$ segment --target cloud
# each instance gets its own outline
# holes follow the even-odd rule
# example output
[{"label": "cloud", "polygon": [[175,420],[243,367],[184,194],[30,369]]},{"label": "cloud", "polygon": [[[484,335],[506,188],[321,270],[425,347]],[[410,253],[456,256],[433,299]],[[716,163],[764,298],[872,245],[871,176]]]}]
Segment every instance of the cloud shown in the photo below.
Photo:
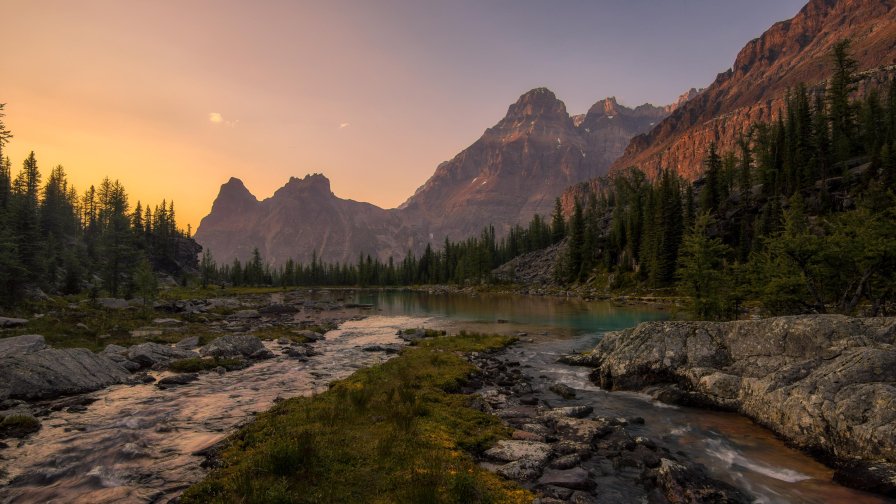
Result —
[{"label": "cloud", "polygon": [[339,124],[339,129],[344,129],[350,126],[350,123],[346,122],[343,122]]},{"label": "cloud", "polygon": [[211,112],[208,116],[208,120],[213,124],[219,124],[227,127],[232,128],[236,127],[239,122],[239,119],[233,120],[225,120],[222,114],[217,112]]}]

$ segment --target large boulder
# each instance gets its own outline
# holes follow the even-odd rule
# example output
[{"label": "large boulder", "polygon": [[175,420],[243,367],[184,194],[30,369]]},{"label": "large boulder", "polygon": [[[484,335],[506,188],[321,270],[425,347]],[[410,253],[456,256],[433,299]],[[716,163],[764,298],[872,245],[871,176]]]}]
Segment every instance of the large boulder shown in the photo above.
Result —
[{"label": "large boulder", "polygon": [[749,321],[719,322],[648,322],[631,329],[606,334],[590,354],[577,360],[598,367],[592,377],[605,389],[655,389],[663,400],[717,407],[738,411],[771,429],[795,445],[816,453],[822,453],[841,463],[859,460],[873,460],[893,469],[889,474],[896,476],[896,338],[896,318],[855,318],[833,315],[808,315]]},{"label": "large boulder", "polygon": [[60,396],[94,391],[113,384],[122,383],[129,375],[128,371],[118,364],[86,349],[57,349],[47,348],[36,352],[17,354],[0,358],[0,398],[32,399],[46,399]]},{"label": "large boulder", "polygon": [[230,334],[218,338],[212,341],[200,350],[201,355],[205,356],[220,357],[249,357],[258,356],[266,349],[259,338],[245,334]]},{"label": "large boulder", "polygon": [[157,365],[163,365],[175,360],[197,357],[195,352],[157,343],[149,342],[132,346],[128,350],[127,359],[138,364],[145,369]]},{"label": "large boulder", "polygon": [[35,352],[47,348],[45,340],[42,335],[23,335],[0,339],[0,358],[12,355]]}]

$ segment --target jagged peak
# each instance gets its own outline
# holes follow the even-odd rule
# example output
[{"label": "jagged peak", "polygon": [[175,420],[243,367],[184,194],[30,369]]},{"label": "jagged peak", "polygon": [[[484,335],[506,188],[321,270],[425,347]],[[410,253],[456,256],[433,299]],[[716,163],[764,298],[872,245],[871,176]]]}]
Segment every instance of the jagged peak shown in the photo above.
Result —
[{"label": "jagged peak", "polygon": [[231,198],[236,197],[248,197],[254,200],[257,198],[248,190],[242,180],[232,176],[228,181],[221,186],[218,196],[219,200],[222,196]]},{"label": "jagged peak", "polygon": [[521,95],[517,101],[509,107],[506,118],[513,119],[559,116],[568,118],[565,104],[560,100],[556,96],[552,91],[545,87],[537,87]]},{"label": "jagged peak", "polygon": [[330,180],[326,176],[320,173],[306,174],[303,178],[291,177],[288,181],[282,188],[275,192],[274,196],[287,194],[312,193],[317,193],[325,195],[332,195]]}]

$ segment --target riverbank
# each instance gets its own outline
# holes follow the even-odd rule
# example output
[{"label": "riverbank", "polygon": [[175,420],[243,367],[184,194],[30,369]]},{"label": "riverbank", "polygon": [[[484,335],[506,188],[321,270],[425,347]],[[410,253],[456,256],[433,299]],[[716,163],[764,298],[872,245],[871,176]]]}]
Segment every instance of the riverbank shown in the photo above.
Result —
[{"label": "riverbank", "polygon": [[425,339],[384,365],[361,370],[322,393],[309,398],[295,398],[282,402],[228,439],[214,458],[215,470],[204,480],[185,491],[181,503],[233,502],[237,501],[320,502],[532,502],[532,494],[478,467],[473,456],[511,433],[494,417],[469,407],[470,396],[458,393],[475,368],[458,353],[485,352],[503,347],[512,341],[510,337],[464,334],[459,336]]},{"label": "riverbank", "polygon": [[721,323],[705,322],[648,322],[631,329],[606,334],[592,351],[566,358],[566,362],[595,367],[592,380],[606,390],[640,390],[666,402],[737,411],[778,434],[784,439],[836,468],[835,479],[845,485],[896,497],[896,376],[896,318],[865,319],[816,315]]}]

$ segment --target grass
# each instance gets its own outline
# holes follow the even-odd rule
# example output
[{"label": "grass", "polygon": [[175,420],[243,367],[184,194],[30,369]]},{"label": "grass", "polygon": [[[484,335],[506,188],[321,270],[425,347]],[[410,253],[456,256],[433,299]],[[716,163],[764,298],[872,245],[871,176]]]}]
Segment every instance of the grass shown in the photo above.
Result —
[{"label": "grass", "polygon": [[466,333],[424,340],[388,362],[358,372],[332,386],[327,392],[311,397],[290,399],[277,405],[231,437],[220,453],[221,466],[183,494],[181,503],[300,503],[325,502],[422,503],[505,503],[532,502],[533,494],[480,468],[470,454],[481,452],[510,431],[496,418],[469,407],[470,396],[455,393],[475,369],[460,353],[495,349],[512,343],[512,337]]},{"label": "grass", "polygon": [[217,357],[203,358],[196,357],[192,358],[182,359],[173,361],[168,364],[168,370],[176,372],[191,373],[209,370],[219,367],[223,367],[228,370],[242,369],[246,365],[242,359]]},{"label": "grass", "polygon": [[406,335],[414,335],[422,330],[424,338],[431,338],[440,336],[444,336],[448,333],[444,330],[411,328],[409,329],[405,329],[401,332]]},{"label": "grass", "polygon": [[308,342],[308,338],[301,335],[297,334],[296,329],[289,327],[277,325],[253,330],[250,334],[257,337],[262,340],[276,340],[284,338],[294,343],[300,344]]},{"label": "grass", "polygon": [[27,415],[12,415],[10,416],[2,417],[2,421],[0,421],[0,438],[5,437],[22,437],[31,433],[35,432],[40,429],[40,422],[36,419]]}]

